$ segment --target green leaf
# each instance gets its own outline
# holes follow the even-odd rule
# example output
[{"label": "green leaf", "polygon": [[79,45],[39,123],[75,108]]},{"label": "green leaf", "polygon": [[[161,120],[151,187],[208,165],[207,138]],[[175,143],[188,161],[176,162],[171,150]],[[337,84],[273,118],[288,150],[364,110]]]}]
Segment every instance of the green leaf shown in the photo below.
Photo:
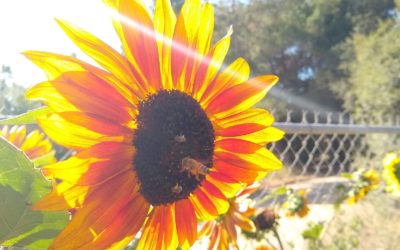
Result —
[{"label": "green leaf", "polygon": [[24,153],[13,146],[4,139],[0,137],[0,238],[0,245],[20,247],[24,247],[35,250],[47,249],[51,242],[68,221],[68,217],[67,213],[49,212],[35,211],[31,210],[31,204],[50,192],[52,188],[50,182],[46,181],[38,170],[33,168],[33,163],[28,160]]},{"label": "green leaf", "polygon": [[352,174],[350,173],[344,172],[340,174],[341,176],[348,179],[352,179]]},{"label": "green leaf", "polygon": [[36,122],[36,117],[39,116],[44,115],[50,112],[50,109],[47,107],[41,107],[41,108],[30,110],[25,113],[6,119],[0,120],[0,125],[13,125],[17,124],[21,125],[26,124],[35,124]]},{"label": "green leaf", "polygon": [[304,239],[308,239],[317,240],[320,236],[324,227],[322,222],[314,223],[312,222],[308,224],[308,228],[303,231],[302,234],[302,235]]},{"label": "green leaf", "polygon": [[281,187],[280,187],[274,190],[274,194],[275,193],[278,195],[282,195],[286,194],[287,190],[288,189],[284,186],[283,186]]},{"label": "green leaf", "polygon": [[4,138],[0,136],[0,185],[7,186],[11,187],[14,190],[23,195],[28,195],[31,191],[31,184],[34,178],[33,175],[33,167],[32,163],[28,160],[24,153],[11,144],[7,142]]}]

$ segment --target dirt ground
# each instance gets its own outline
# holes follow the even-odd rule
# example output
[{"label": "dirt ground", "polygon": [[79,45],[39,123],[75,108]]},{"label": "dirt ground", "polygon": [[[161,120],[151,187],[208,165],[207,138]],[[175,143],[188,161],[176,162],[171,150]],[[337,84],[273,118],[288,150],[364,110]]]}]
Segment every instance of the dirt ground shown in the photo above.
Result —
[{"label": "dirt ground", "polygon": [[400,197],[394,197],[382,192],[374,192],[367,196],[366,199],[353,206],[343,206],[326,228],[326,231],[323,233],[321,249],[338,250],[348,250],[352,249],[361,250],[400,250]]},{"label": "dirt ground", "polygon": [[[335,209],[333,205],[327,204],[318,204],[310,205],[310,213],[304,218],[280,218],[280,225],[278,230],[284,243],[285,250],[310,250],[314,249],[331,250],[400,250],[400,197],[396,198],[385,193],[381,192],[370,193],[364,200],[352,206],[345,204],[341,206],[339,210]],[[317,243],[316,248],[312,248],[310,242],[302,238],[302,233],[308,226],[310,222],[316,223],[321,222],[325,224],[320,239]],[[277,246],[277,242],[270,236],[272,244]]]}]

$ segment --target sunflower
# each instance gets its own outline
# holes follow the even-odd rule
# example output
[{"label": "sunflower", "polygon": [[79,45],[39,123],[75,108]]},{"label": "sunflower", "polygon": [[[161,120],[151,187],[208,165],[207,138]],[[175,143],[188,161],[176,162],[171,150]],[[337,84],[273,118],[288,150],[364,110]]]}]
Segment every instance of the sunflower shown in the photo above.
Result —
[{"label": "sunflower", "polygon": [[12,126],[10,129],[8,126],[4,126],[0,132],[0,136],[2,136],[15,146],[23,151],[31,161],[39,163],[40,165],[54,163],[56,162],[56,158],[54,156],[55,152],[52,148],[52,144],[45,136],[45,135],[38,130],[34,130],[27,135],[27,130],[25,126]]},{"label": "sunflower", "polygon": [[400,194],[400,150],[398,153],[394,152],[389,153],[384,157],[383,162],[384,170],[383,168],[382,177],[385,179],[386,183],[386,191],[397,194]]},{"label": "sunflower", "polygon": [[229,209],[228,198],[232,197],[244,186],[262,178],[270,171],[281,168],[281,162],[263,146],[267,143],[278,140],[284,135],[281,131],[272,127],[273,117],[265,110],[251,107],[265,97],[267,92],[278,80],[277,76],[266,75],[249,79],[249,65],[244,59],[238,58],[226,67],[222,65],[229,47],[231,32],[211,46],[214,21],[213,9],[210,3],[201,4],[199,0],[187,0],[177,18],[168,0],[157,0],[153,18],[141,0],[110,0],[106,1],[113,13],[114,25],[122,43],[123,55],[89,33],[67,22],[58,20],[61,27],[72,40],[102,68],[97,67],[72,57],[42,52],[26,52],[25,55],[44,70],[48,77],[48,81],[35,85],[26,93],[27,98],[41,101],[50,108],[51,112],[37,118],[39,124],[49,137],[59,144],[76,151],[75,155],[61,162],[47,166],[42,170],[47,178],[60,180],[53,190],[33,206],[34,209],[51,211],[74,210],[73,218],[50,246],[54,249],[90,249],[121,248],[130,242],[142,228],[138,249],[164,249],[189,248],[197,238],[197,220],[212,220]]},{"label": "sunflower", "polygon": [[366,194],[370,191],[379,187],[380,180],[379,175],[374,169],[371,169],[367,171],[365,170],[359,170],[352,174],[352,180],[354,183],[353,187],[352,187],[348,193],[348,203],[351,205],[357,202],[363,198],[364,198]]},{"label": "sunflower", "polygon": [[258,189],[258,185],[252,185],[247,187],[237,194],[237,196],[229,200],[229,208],[226,214],[222,215],[216,220],[204,223],[199,233],[200,237],[209,237],[210,239],[208,249],[229,249],[232,244],[237,249],[239,248],[237,242],[239,228],[245,232],[255,232],[256,228],[250,217],[254,215],[256,209],[252,205],[250,199],[247,199],[248,195],[252,193]]},{"label": "sunflower", "polygon": [[291,189],[288,191],[288,195],[286,200],[283,204],[283,206],[286,210],[286,213],[285,213],[287,217],[292,217],[296,215],[301,218],[306,216],[310,210],[308,206],[308,202],[306,197],[306,193],[304,189],[299,190],[295,192]]}]

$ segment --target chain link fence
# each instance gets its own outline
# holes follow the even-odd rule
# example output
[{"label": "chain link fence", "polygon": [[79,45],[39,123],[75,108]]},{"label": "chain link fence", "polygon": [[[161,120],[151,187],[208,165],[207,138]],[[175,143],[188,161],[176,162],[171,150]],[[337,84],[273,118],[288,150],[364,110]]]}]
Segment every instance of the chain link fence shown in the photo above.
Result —
[{"label": "chain link fence", "polygon": [[275,112],[276,121],[275,126],[285,131],[286,135],[282,140],[269,146],[270,150],[282,160],[284,166],[282,170],[270,174],[265,180],[266,189],[259,197],[263,196],[272,190],[281,186],[286,186],[295,189],[307,189],[309,203],[333,203],[336,199],[336,188],[338,184],[348,182],[339,175],[344,172],[351,172],[361,168],[373,168],[380,171],[384,154],[390,151],[397,150],[396,145],[399,145],[400,137],[400,117],[383,117],[379,119],[360,119],[355,122],[349,114],[343,113],[303,111],[299,112],[288,111],[284,114]]}]

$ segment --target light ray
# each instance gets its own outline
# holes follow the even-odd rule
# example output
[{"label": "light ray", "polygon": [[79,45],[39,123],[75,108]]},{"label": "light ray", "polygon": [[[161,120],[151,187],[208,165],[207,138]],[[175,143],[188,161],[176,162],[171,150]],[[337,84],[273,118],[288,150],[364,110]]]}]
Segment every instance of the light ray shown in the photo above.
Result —
[{"label": "light ray", "polygon": [[[201,61],[205,63],[211,67],[221,67],[221,70],[228,70],[228,73],[232,75],[236,78],[243,78],[236,71],[230,70],[226,64],[221,65],[210,57],[200,53],[194,49],[187,46],[173,39],[146,27],[135,21],[119,13],[115,10],[110,7],[108,9],[111,16],[115,19],[120,21],[143,34],[146,38],[154,40],[158,42],[162,42],[167,45],[185,55],[196,61]],[[304,109],[310,110],[331,111],[328,107],[321,106],[321,105],[301,97],[293,95],[282,90],[278,88],[273,88],[273,90],[269,92],[272,96],[278,99],[282,100],[295,106]],[[262,82],[252,81],[253,85],[259,86],[260,90],[264,86]],[[231,25],[227,32],[226,36],[231,36],[233,33],[233,29]]]}]

